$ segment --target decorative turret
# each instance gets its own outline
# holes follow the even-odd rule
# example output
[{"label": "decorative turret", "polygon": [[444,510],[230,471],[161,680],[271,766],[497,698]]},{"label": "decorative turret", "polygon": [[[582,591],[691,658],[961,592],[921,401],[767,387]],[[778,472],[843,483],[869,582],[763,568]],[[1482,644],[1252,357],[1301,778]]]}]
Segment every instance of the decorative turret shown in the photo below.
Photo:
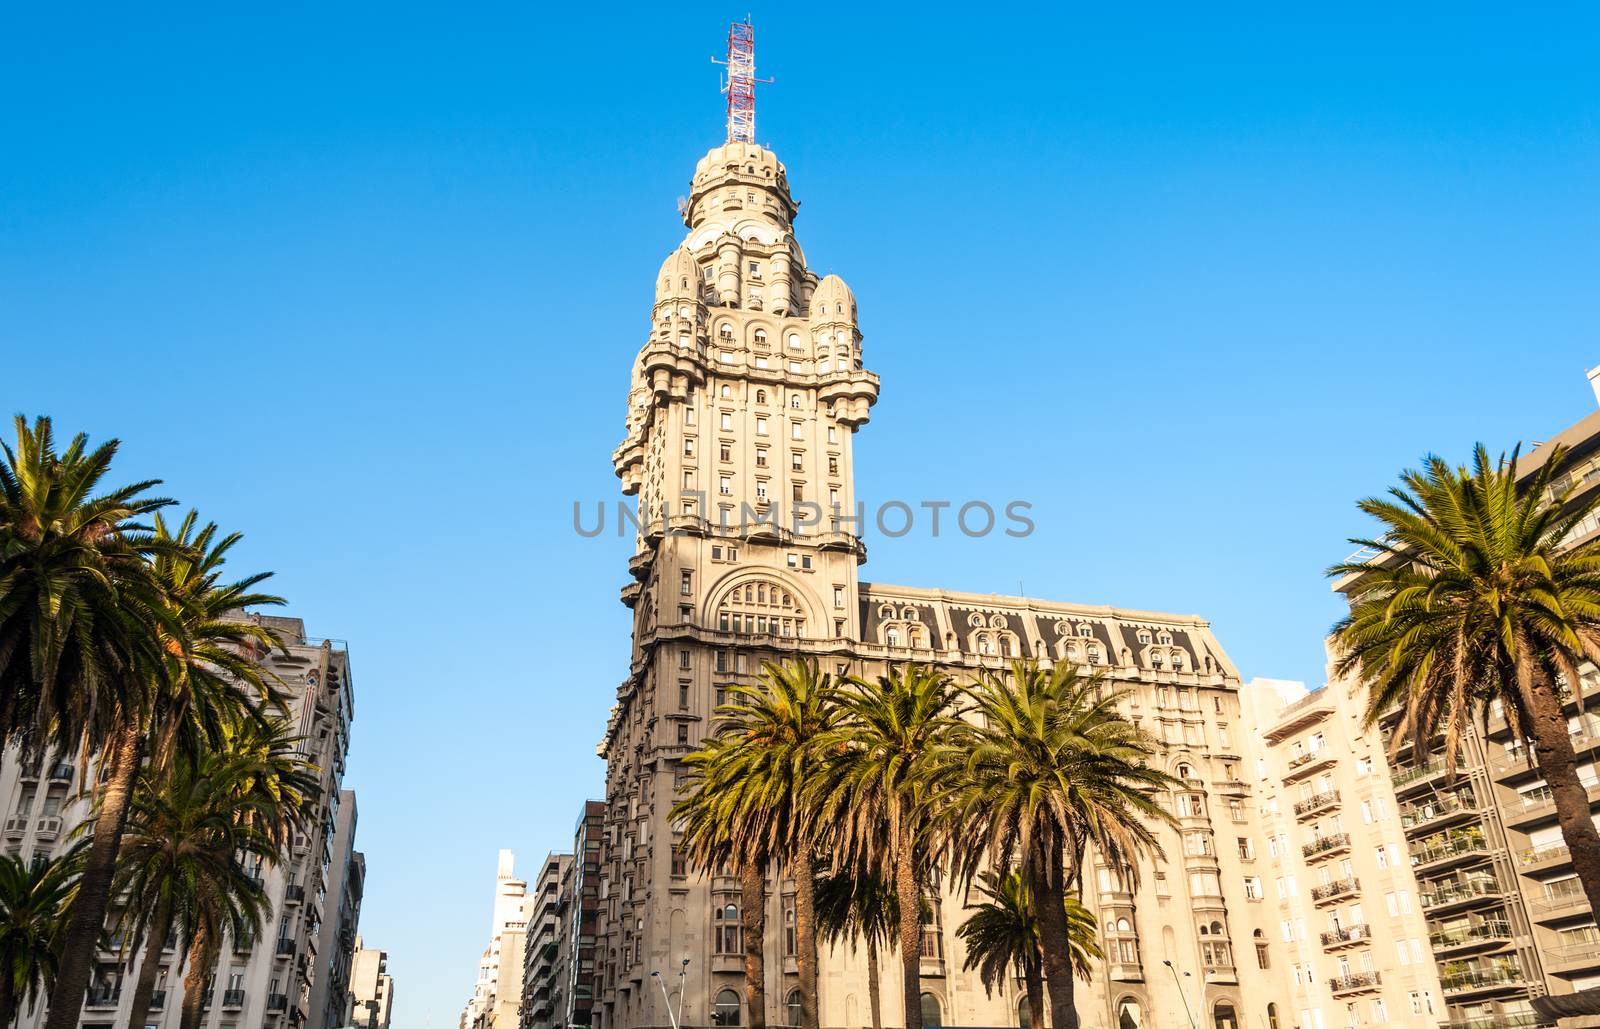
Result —
[{"label": "decorative turret", "polygon": [[666,259],[661,268],[656,291],[656,303],[658,307],[664,303],[686,301],[696,303],[700,301],[700,269],[693,256],[686,247],[681,246]]},{"label": "decorative turret", "polygon": [[852,292],[838,275],[829,274],[820,281],[811,295],[809,321],[816,348],[818,374],[825,380],[818,397],[834,405],[836,416],[841,423],[856,427],[868,421],[870,407],[877,399],[878,387],[876,376],[863,371],[856,303]]}]

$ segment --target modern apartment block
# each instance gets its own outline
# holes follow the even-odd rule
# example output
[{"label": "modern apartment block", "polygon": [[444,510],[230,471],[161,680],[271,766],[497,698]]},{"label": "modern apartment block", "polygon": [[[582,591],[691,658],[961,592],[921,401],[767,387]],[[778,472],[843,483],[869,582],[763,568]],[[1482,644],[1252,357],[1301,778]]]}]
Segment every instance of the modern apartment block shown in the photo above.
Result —
[{"label": "modern apartment block", "polygon": [[[1600,930],[1579,886],[1558,827],[1549,789],[1530,765],[1525,744],[1514,736],[1501,712],[1494,711],[1485,732],[1470,730],[1460,750],[1453,780],[1443,765],[1441,739],[1405,749],[1391,771],[1427,919],[1451,1029],[1538,1025],[1530,1005],[1531,997],[1565,994],[1600,985]],[[1574,488],[1573,501],[1587,501],[1600,489],[1600,412],[1595,412],[1523,455],[1518,471],[1529,477],[1548,460],[1557,443],[1571,448],[1562,480]],[[1591,798],[1600,803],[1596,756],[1600,746],[1600,700],[1595,700],[1596,671],[1584,665],[1581,701],[1569,694],[1567,714],[1583,780],[1591,787]],[[1572,543],[1600,532],[1600,520],[1592,516],[1580,525]],[[1562,1021],[1570,1029],[1600,1027],[1600,1016]],[[1382,721],[1385,742],[1391,737],[1397,714]]]},{"label": "modern apartment block", "polygon": [[[287,862],[252,866],[272,904],[267,930],[261,939],[226,942],[207,996],[206,1029],[324,1029],[324,1008],[313,1005],[313,994],[327,967],[348,967],[348,958],[335,955],[343,940],[328,940],[322,930],[329,921],[341,922],[345,893],[333,885],[340,877],[354,832],[353,802],[344,840],[337,830],[344,805],[340,788],[354,714],[348,651],[341,641],[307,638],[303,621],[297,618],[253,616],[279,632],[287,643],[286,653],[273,652],[262,659],[291,695],[291,717],[306,740],[305,750],[321,771],[322,811],[294,842]],[[0,763],[0,801],[4,801],[3,842],[6,852],[26,858],[60,852],[69,836],[90,811],[73,763],[48,757],[41,765],[23,764],[13,750]],[[108,1029],[126,1022],[140,955],[120,953],[120,935],[112,934],[98,961],[80,1024],[84,1029]],[[151,1025],[160,1029],[176,1029],[183,990],[183,953],[171,946],[164,952]],[[18,1029],[37,1029],[44,1019],[43,1003],[22,1009]],[[108,914],[108,931],[114,929],[118,912]]]},{"label": "modern apartment block", "polygon": [[366,948],[358,936],[352,956],[346,1018],[341,1024],[360,1029],[389,1029],[393,1013],[394,981],[388,971],[386,951]]},{"label": "modern apartment block", "polygon": [[[534,881],[527,932],[522,1002],[519,1023],[522,1029],[550,1029],[557,1024],[565,1025],[566,969],[570,960],[571,942],[564,915],[571,910],[573,862],[571,853],[550,852],[543,863]],[[555,1018],[558,1011],[564,1016],[560,1019]]]},{"label": "modern apartment block", "polygon": [[501,849],[498,860],[490,942],[481,956],[473,995],[461,1017],[461,1029],[514,1029],[518,1024],[523,987],[526,930],[533,902],[527,893],[527,882],[515,876],[513,852]]},{"label": "modern apartment block", "polygon": [[1258,944],[1277,954],[1281,973],[1287,973],[1294,998],[1279,1021],[1306,1029],[1332,1029],[1389,1025],[1411,1029],[1432,1029],[1441,1023],[1445,1007],[1412,865],[1433,860],[1432,851],[1414,856],[1408,848],[1407,829],[1417,823],[1418,812],[1398,808],[1385,767],[1382,738],[1376,729],[1362,728],[1362,704],[1346,689],[1330,686],[1309,694],[1302,683],[1255,679],[1242,691],[1250,721],[1257,728],[1253,775],[1266,834],[1262,842],[1240,836],[1236,845],[1260,859],[1264,870],[1250,886],[1277,920]]}]

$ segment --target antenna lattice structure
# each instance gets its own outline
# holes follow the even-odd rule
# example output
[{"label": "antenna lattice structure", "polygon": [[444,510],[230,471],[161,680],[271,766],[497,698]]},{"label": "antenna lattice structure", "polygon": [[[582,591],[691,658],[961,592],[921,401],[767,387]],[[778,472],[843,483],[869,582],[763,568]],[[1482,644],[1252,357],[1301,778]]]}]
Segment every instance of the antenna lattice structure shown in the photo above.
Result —
[{"label": "antenna lattice structure", "polygon": [[771,79],[758,80],[755,76],[754,37],[753,25],[748,19],[743,22],[735,22],[730,26],[727,61],[723,62],[713,58],[716,63],[725,63],[728,69],[724,91],[727,96],[727,142],[755,143],[755,86],[757,82],[771,82]]}]

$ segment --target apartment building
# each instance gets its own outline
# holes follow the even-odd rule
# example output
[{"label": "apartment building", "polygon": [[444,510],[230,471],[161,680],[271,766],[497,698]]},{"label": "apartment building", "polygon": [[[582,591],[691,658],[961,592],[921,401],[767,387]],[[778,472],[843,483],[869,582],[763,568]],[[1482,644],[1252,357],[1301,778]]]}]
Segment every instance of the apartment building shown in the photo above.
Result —
[{"label": "apartment building", "polygon": [[461,1017],[462,1029],[514,1029],[518,1025],[523,989],[526,929],[533,902],[527,891],[527,882],[515,876],[513,852],[501,849],[498,858],[490,942],[481,955],[474,992]]},{"label": "apartment building", "polygon": [[365,879],[365,858],[354,846],[357,818],[357,806],[354,791],[341,790],[338,796],[332,852],[327,871],[326,893],[328,914],[322,922],[316,951],[320,967],[312,987],[309,1010],[321,1018],[317,1023],[329,1029],[344,1025],[350,986],[351,962],[357,946],[359,919]]},{"label": "apartment building", "polygon": [[1344,1029],[1388,1025],[1410,1029],[1435,1029],[1444,1017],[1445,1007],[1405,833],[1415,813],[1399,809],[1384,766],[1383,741],[1377,729],[1363,729],[1361,702],[1346,689],[1329,686],[1309,693],[1303,683],[1255,678],[1241,691],[1250,721],[1257,729],[1253,772],[1266,835],[1262,842],[1240,836],[1238,848],[1261,859],[1263,871],[1250,888],[1275,915],[1276,923],[1257,944],[1261,960],[1276,961],[1294,996],[1278,1022],[1304,1029]]},{"label": "apartment building", "polygon": [[366,948],[358,936],[351,963],[346,1019],[341,1023],[358,1029],[390,1029],[393,1010],[394,982],[388,971],[386,951]]},{"label": "apartment building", "polygon": [[534,882],[526,943],[523,994],[519,1023],[522,1029],[549,1029],[558,1024],[565,1025],[565,970],[570,959],[571,939],[564,916],[571,910],[573,858],[571,853],[550,852],[542,864]]},{"label": "apartment building", "polygon": [[[1567,994],[1600,985],[1600,930],[1579,886],[1559,830],[1549,789],[1531,765],[1526,743],[1516,738],[1499,709],[1492,709],[1486,732],[1476,726],[1465,735],[1453,779],[1444,766],[1440,737],[1403,749],[1389,771],[1407,838],[1451,1029],[1493,1029],[1541,1024],[1529,1004],[1534,997]],[[1518,473],[1528,478],[1549,459],[1557,444],[1571,448],[1560,484],[1574,488],[1573,502],[1585,502],[1600,492],[1600,414],[1598,410],[1522,456]],[[1581,698],[1568,691],[1567,714],[1582,777],[1599,803],[1600,702],[1592,698],[1600,682],[1592,666],[1583,667]],[[1600,528],[1600,518],[1589,516],[1571,542],[1592,537]],[[1600,1016],[1562,1021],[1570,1029],[1600,1027]],[[1393,737],[1397,712],[1380,721],[1385,745]],[[1600,368],[1589,373],[1600,398]],[[1349,579],[1334,588],[1349,589]]]},{"label": "apartment building", "polygon": [[[340,918],[341,893],[329,890],[339,871],[334,855],[349,846],[338,837],[342,779],[354,713],[348,649],[342,641],[307,638],[302,619],[252,615],[281,634],[287,645],[285,652],[272,652],[262,659],[290,695],[290,716],[306,741],[304,750],[320,770],[322,807],[319,815],[293,843],[287,860],[278,864],[252,862],[249,871],[258,878],[272,905],[267,930],[261,939],[227,940],[207,992],[205,1029],[323,1029],[324,1008],[313,1006],[313,993],[326,965],[341,963],[329,950],[340,945],[323,939],[322,926]],[[58,853],[91,809],[73,762],[47,757],[43,764],[23,763],[16,751],[8,751],[0,763],[0,799],[3,803],[3,845],[7,853],[25,858]],[[99,955],[80,1025],[85,1029],[108,1029],[126,1022],[140,955],[122,953],[115,909],[108,916],[108,945]],[[183,992],[183,955],[173,940],[163,955],[151,1023],[157,1029],[176,1029]],[[43,1003],[22,1008],[17,1029],[38,1029],[44,1018]],[[347,836],[354,839],[353,802]]]}]

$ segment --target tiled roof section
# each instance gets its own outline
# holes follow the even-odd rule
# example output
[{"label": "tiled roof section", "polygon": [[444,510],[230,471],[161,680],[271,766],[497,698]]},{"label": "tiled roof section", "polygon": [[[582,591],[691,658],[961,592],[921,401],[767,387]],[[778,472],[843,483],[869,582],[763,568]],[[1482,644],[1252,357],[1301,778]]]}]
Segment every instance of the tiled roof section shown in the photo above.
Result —
[{"label": "tiled roof section", "polygon": [[1079,625],[1089,624],[1093,637],[1109,651],[1113,665],[1125,664],[1125,653],[1136,662],[1141,646],[1136,635],[1140,628],[1170,632],[1173,645],[1185,651],[1194,670],[1209,667],[1233,679],[1239,675],[1204,619],[1194,616],[990,594],[977,594],[862,582],[860,592],[863,636],[866,641],[876,641],[883,620],[878,611],[885,603],[900,608],[914,604],[937,646],[944,649],[948,634],[953,635],[955,650],[970,654],[974,629],[969,623],[970,614],[1000,615],[1006,628],[1015,633],[1026,656],[1055,656],[1058,642],[1077,635]]}]

